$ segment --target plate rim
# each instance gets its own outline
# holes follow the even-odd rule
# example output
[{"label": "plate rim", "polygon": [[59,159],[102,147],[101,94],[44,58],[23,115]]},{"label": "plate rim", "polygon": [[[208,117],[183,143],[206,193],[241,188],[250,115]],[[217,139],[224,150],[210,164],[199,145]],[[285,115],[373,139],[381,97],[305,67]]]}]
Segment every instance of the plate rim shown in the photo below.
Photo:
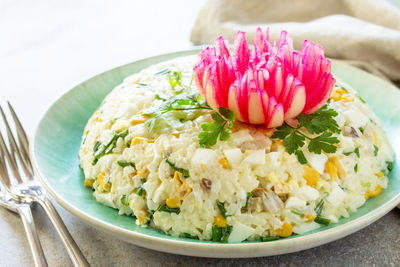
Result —
[{"label": "plate rim", "polygon": [[[343,224],[318,232],[296,237],[289,239],[282,239],[270,242],[230,243],[203,243],[163,238],[132,231],[108,222],[104,221],[89,214],[70,203],[56,192],[41,172],[35,156],[36,137],[39,127],[53,106],[76,87],[87,81],[103,74],[128,65],[157,58],[161,56],[169,56],[181,54],[198,51],[201,47],[194,48],[159,54],[151,57],[146,57],[112,68],[90,77],[61,92],[51,103],[42,115],[34,130],[31,140],[29,151],[35,173],[41,183],[54,200],[61,206],[74,215],[86,223],[109,234],[115,234],[117,238],[136,245],[150,249],[169,253],[190,256],[222,258],[245,258],[277,255],[296,252],[314,247],[331,242],[344,237],[362,229],[374,222],[385,215],[400,203],[400,191],[391,199],[385,202],[379,207],[357,218]],[[374,75],[352,66],[346,63],[330,59],[332,60],[356,69],[377,79],[391,86],[394,86],[388,82]]]}]

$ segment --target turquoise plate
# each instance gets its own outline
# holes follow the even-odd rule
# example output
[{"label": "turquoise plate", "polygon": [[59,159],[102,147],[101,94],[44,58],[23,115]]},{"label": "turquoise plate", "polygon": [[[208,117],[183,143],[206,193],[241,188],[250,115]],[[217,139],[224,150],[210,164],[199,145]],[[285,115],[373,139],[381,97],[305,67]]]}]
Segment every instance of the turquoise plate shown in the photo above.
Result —
[{"label": "turquoise plate", "polygon": [[[340,219],[338,223],[329,225],[307,233],[280,240],[268,242],[246,242],[234,244],[222,244],[168,236],[156,230],[137,226],[132,217],[118,215],[118,211],[96,202],[92,195],[92,191],[83,185],[84,176],[79,166],[78,154],[83,130],[89,118],[99,105],[107,94],[126,77],[156,63],[178,57],[198,53],[200,50],[191,50],[157,56],[137,61],[111,70],[98,75],[76,86],[65,93],[55,101],[44,115],[37,128],[31,148],[31,152],[35,167],[42,183],[54,199],[62,206],[86,222],[119,238],[143,247],[171,253],[196,256],[211,257],[253,257],[273,255],[297,251],[320,245],[340,238],[359,230],[383,216],[400,202],[399,158],[395,159],[394,170],[389,174],[390,181],[387,188],[378,197],[368,200],[364,206],[347,218]],[[358,90],[359,94],[363,97],[381,119],[392,146],[396,152],[400,149],[400,91],[391,84],[363,71],[340,62],[333,61],[333,71],[338,77]]]}]

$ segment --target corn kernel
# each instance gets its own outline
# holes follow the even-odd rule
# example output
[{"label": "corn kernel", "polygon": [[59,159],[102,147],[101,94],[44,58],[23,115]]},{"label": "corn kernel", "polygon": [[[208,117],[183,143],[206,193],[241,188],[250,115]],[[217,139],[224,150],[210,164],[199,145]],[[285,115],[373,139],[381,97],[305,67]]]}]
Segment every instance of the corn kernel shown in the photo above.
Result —
[{"label": "corn kernel", "polygon": [[95,180],[93,179],[85,179],[84,184],[86,187],[90,187],[91,188],[92,187]]},{"label": "corn kernel", "polygon": [[378,178],[381,178],[385,175],[381,172],[379,172],[375,174]]},{"label": "corn kernel", "polygon": [[220,214],[214,217],[214,224],[219,227],[223,228],[227,226],[227,222],[225,218]]},{"label": "corn kernel", "polygon": [[285,222],[284,222],[281,228],[276,231],[278,232],[276,232],[279,237],[287,237],[291,236],[293,232],[291,223]]},{"label": "corn kernel", "polygon": [[366,193],[368,193],[368,197],[375,197],[381,194],[382,190],[382,187],[378,184],[374,190],[375,191],[370,191],[370,190]]},{"label": "corn kernel", "polygon": [[337,101],[350,102],[354,101],[354,98],[345,91],[344,89],[340,88],[334,91],[330,97],[330,99],[331,99],[337,102]]},{"label": "corn kernel", "polygon": [[147,139],[145,138],[140,137],[136,137],[134,138],[133,138],[131,142],[131,146],[135,146],[134,145],[145,143],[143,142]]},{"label": "corn kernel", "polygon": [[313,222],[315,220],[315,216],[311,214],[305,214],[304,217],[306,220],[306,222]]},{"label": "corn kernel", "polygon": [[84,135],[87,135],[89,131],[89,130],[86,129],[84,132]]},{"label": "corn kernel", "polygon": [[149,174],[149,172],[147,168],[143,169],[142,169],[137,172],[137,176],[139,176],[141,178],[147,178]]},{"label": "corn kernel", "polygon": [[374,144],[377,145],[378,143],[378,138],[376,133],[373,129],[372,132],[374,140]]},{"label": "corn kernel", "polygon": [[99,174],[97,178],[97,183],[103,190],[108,191],[111,189],[111,185],[105,180],[105,174],[106,173],[103,172],[99,173]]},{"label": "corn kernel", "polygon": [[148,222],[148,220],[147,216],[142,216],[141,215],[137,216],[137,217],[139,224],[144,225]]},{"label": "corn kernel", "polygon": [[303,178],[306,180],[307,185],[314,186],[316,185],[319,179],[319,174],[316,170],[311,167],[307,165],[304,168]]},{"label": "corn kernel", "polygon": [[166,205],[171,208],[178,208],[180,205],[179,206],[180,202],[178,198],[179,197],[173,197],[171,198],[167,198],[166,201]]},{"label": "corn kernel", "polygon": [[131,125],[137,125],[145,122],[147,119],[142,116],[134,116],[130,122]]},{"label": "corn kernel", "polygon": [[104,122],[103,121],[100,117],[96,119],[98,120],[96,121],[100,122]]},{"label": "corn kernel", "polygon": [[179,184],[182,184],[180,177],[180,174],[177,170],[176,172],[175,170],[174,175],[173,177],[175,181],[179,182]]},{"label": "corn kernel", "polygon": [[177,138],[181,137],[180,136],[180,133],[178,132],[173,133],[171,134]]},{"label": "corn kernel", "polygon": [[344,178],[346,174],[346,173],[341,164],[340,163],[340,162],[336,156],[334,156],[330,158],[330,160],[335,166],[337,170],[338,175],[340,178]]},{"label": "corn kernel", "polygon": [[228,169],[229,167],[229,163],[227,159],[226,158],[222,158],[218,161],[219,165],[220,163],[224,169]]},{"label": "corn kernel", "polygon": [[327,161],[325,165],[325,171],[329,173],[330,176],[330,180],[337,180],[338,178],[338,174],[336,166],[331,161]]}]

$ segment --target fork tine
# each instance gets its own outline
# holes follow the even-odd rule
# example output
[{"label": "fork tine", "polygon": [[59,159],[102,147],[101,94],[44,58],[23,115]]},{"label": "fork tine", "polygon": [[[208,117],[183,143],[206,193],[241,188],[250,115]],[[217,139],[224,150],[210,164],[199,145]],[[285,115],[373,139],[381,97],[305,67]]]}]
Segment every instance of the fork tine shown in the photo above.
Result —
[{"label": "fork tine", "polygon": [[21,153],[24,158],[26,164],[32,174],[33,174],[33,168],[30,160],[29,151],[29,141],[25,131],[14,109],[10,103],[11,102],[7,101],[8,106],[11,114],[13,118],[17,131],[18,140],[22,151],[22,153]]},{"label": "fork tine", "polygon": [[2,148],[0,145],[0,178],[1,182],[4,186],[5,187],[9,189],[11,185],[10,182],[8,174],[6,167],[5,157],[5,153],[4,153]]},{"label": "fork tine", "polygon": [[[18,166],[16,162],[15,153],[18,157],[20,161],[20,165],[21,165],[23,169],[25,174],[28,178],[32,178],[33,176],[29,169],[28,168],[23,157],[22,156],[11,130],[7,119],[3,110],[1,106],[0,107],[0,112],[3,118],[4,123],[6,127],[9,142],[11,150],[9,154],[10,154],[10,157],[14,164],[17,169],[16,171],[18,172]],[[20,178],[22,177],[19,174]]]},{"label": "fork tine", "polygon": [[[22,181],[18,171],[18,167],[16,166],[16,162],[12,160],[11,156],[8,151],[2,135],[0,130],[0,148],[1,152],[7,159],[11,168],[15,178],[17,179],[18,183],[21,183]],[[11,185],[10,177],[3,174],[6,173],[7,173],[7,170],[6,163],[3,157],[1,158],[3,159],[1,165],[3,169],[3,173],[2,179],[6,185]]]}]

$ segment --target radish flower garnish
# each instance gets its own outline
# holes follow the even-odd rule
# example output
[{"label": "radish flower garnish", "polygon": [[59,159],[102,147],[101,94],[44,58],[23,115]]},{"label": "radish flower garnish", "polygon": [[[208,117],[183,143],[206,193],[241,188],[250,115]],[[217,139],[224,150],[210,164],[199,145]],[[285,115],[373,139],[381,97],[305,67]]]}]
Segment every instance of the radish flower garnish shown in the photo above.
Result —
[{"label": "radish flower garnish", "polygon": [[256,32],[253,51],[251,53],[247,44],[244,32],[239,31],[235,37],[233,54],[227,48],[226,41],[220,36],[216,41],[215,47],[205,49],[199,53],[199,61],[194,68],[194,80],[197,87],[211,108],[218,111],[220,107],[228,108],[233,111],[237,120],[253,124],[264,124],[269,128],[281,126],[285,121],[290,125],[295,124],[297,116],[301,113],[310,114],[316,111],[326,103],[336,82],[331,73],[331,63],[324,55],[323,47],[305,40],[299,52],[294,51],[292,38],[287,32],[283,31],[277,44],[270,44],[268,30],[264,35],[259,27]]}]

